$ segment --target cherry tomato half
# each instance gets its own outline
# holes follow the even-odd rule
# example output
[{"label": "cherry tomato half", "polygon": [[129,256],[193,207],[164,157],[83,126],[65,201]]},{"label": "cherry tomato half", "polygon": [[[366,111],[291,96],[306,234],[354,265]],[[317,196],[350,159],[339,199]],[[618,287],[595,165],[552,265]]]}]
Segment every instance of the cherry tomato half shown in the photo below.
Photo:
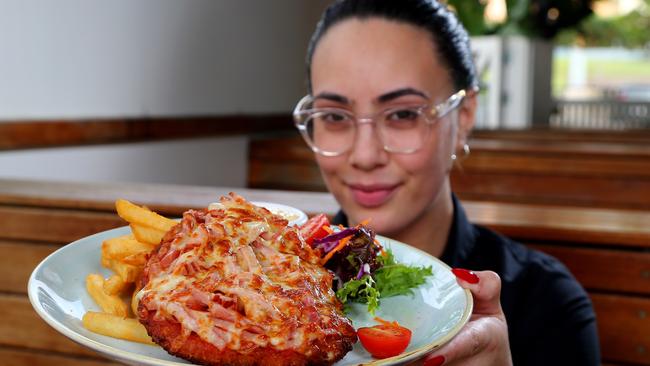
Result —
[{"label": "cherry tomato half", "polygon": [[387,358],[401,354],[407,347],[411,339],[412,334],[410,330],[401,326],[391,325],[386,325],[382,324],[371,327],[362,327],[357,330],[357,334],[364,348],[375,358]]},{"label": "cherry tomato half", "polygon": [[314,240],[324,237],[329,234],[322,226],[329,226],[329,220],[325,214],[319,214],[311,218],[304,224],[299,229],[302,236],[310,246]]}]

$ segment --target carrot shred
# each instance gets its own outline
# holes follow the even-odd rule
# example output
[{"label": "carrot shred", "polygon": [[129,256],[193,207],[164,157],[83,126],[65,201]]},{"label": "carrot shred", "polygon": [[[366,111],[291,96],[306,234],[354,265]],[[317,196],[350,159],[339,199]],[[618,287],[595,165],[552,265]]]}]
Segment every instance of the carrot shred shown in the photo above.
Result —
[{"label": "carrot shred", "polygon": [[397,321],[388,321],[377,316],[378,317],[374,317],[374,320],[383,325],[395,327],[401,327]]},{"label": "carrot shred", "polygon": [[380,249],[380,253],[385,256],[386,252],[380,242],[375,238],[374,239],[374,244]]},{"label": "carrot shred", "polygon": [[329,234],[332,234],[334,232],[329,225],[323,225],[322,228],[324,230]]},{"label": "carrot shred", "polygon": [[[323,265],[337,252],[343,248],[352,237],[354,235],[350,235],[341,239],[335,248],[330,251],[325,257],[321,259],[321,265]],[[356,228],[366,225],[370,222],[370,218],[367,218],[357,225],[356,224]],[[327,231],[332,235],[333,231],[330,227],[323,226],[323,229]],[[338,228],[345,231],[345,227],[339,223]],[[380,244],[375,238],[375,243]]]},{"label": "carrot shred", "polygon": [[334,254],[340,250],[345,247],[345,246],[349,241],[352,237],[352,235],[351,235],[341,239],[335,248],[330,251],[321,261],[321,265],[324,265]]}]

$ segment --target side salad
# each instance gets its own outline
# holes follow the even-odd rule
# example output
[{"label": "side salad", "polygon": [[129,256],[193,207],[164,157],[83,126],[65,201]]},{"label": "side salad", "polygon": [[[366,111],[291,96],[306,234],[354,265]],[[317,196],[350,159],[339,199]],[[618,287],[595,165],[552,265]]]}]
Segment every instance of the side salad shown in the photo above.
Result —
[{"label": "side salad", "polygon": [[331,225],[324,213],[311,218],[300,228],[300,232],[305,241],[315,249],[321,251],[321,264],[335,273],[333,287],[339,300],[344,304],[351,302],[365,303],[369,312],[373,315],[380,305],[380,299],[403,294],[412,294],[412,289],[424,283],[427,276],[433,275],[431,266],[425,267],[411,266],[396,262],[392,252],[388,249],[384,249],[375,238],[375,234],[364,222],[356,226],[347,228]]}]

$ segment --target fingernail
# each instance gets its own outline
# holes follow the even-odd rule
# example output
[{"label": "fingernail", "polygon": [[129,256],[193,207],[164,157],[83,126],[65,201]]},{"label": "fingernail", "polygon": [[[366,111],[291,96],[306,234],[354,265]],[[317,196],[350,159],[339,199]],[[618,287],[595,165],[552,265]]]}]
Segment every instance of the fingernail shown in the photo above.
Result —
[{"label": "fingernail", "polygon": [[445,361],[445,357],[440,355],[429,359],[424,362],[424,366],[438,366],[442,365]]},{"label": "fingernail", "polygon": [[453,268],[452,271],[456,277],[471,284],[475,284],[479,282],[479,277],[474,273],[472,271],[460,268]]}]

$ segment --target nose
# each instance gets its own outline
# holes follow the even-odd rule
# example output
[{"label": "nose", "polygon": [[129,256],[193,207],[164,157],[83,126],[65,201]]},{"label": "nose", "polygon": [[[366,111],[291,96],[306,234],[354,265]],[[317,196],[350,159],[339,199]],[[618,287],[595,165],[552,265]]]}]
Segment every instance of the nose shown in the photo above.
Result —
[{"label": "nose", "polygon": [[358,169],[367,171],[375,169],[386,164],[388,160],[388,153],[384,148],[383,144],[380,140],[374,124],[370,119],[358,119],[355,139],[353,147],[348,157],[349,163],[354,167]]}]

